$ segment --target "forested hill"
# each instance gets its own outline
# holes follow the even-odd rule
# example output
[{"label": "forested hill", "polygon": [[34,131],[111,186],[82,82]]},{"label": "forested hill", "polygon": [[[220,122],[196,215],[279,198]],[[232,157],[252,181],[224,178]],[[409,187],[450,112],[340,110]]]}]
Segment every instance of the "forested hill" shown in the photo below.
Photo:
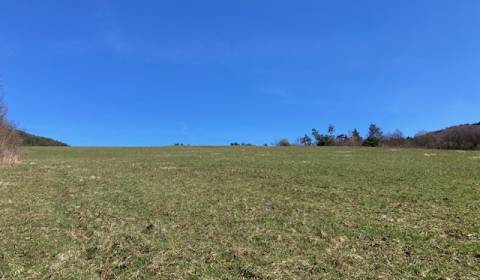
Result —
[{"label": "forested hill", "polygon": [[417,146],[429,148],[452,149],[480,149],[480,123],[476,123],[472,124],[466,124],[458,125],[435,131],[415,136],[414,141],[417,145]]},{"label": "forested hill", "polygon": [[18,130],[18,136],[19,134],[21,140],[21,144],[24,146],[68,146],[67,144],[50,138],[34,135],[21,130]]}]

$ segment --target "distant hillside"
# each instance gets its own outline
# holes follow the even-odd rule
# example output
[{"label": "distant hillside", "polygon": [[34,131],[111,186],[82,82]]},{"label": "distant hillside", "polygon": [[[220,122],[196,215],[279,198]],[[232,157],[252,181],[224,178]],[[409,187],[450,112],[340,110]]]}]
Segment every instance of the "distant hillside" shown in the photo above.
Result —
[{"label": "distant hillside", "polygon": [[417,135],[414,139],[415,145],[428,148],[453,149],[480,149],[480,121],[479,123],[469,124],[464,124],[450,127],[432,132],[425,133],[420,135]]},{"label": "distant hillside", "polygon": [[477,132],[480,128],[480,123],[476,123],[470,124],[466,123],[468,124],[464,124],[456,125],[442,129],[432,132],[432,133],[440,135],[442,135],[454,132],[454,134],[460,134],[457,136],[462,136],[460,132],[462,132],[466,134],[471,134]]},{"label": "distant hillside", "polygon": [[24,131],[19,130],[17,131],[21,139],[21,142],[23,146],[68,146],[68,145],[62,142],[49,138],[39,136],[28,133]]}]

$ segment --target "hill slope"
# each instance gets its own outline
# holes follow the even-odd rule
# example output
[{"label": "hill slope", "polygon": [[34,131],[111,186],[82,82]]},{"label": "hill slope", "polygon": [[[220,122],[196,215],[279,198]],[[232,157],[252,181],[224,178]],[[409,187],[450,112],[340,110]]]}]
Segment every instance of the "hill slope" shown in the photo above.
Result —
[{"label": "hill slope", "polygon": [[67,144],[50,138],[34,135],[21,130],[17,131],[21,139],[21,142],[22,146],[68,146]]},{"label": "hill slope", "polygon": [[419,146],[430,148],[451,149],[480,149],[480,123],[475,123],[473,124],[466,124],[458,125],[439,130],[416,136],[414,139],[417,144],[421,144]]}]

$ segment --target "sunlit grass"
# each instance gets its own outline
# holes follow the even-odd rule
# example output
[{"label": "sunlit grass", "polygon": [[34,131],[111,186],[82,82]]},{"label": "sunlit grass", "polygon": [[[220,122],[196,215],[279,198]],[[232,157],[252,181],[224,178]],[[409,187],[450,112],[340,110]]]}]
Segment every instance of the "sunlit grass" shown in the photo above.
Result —
[{"label": "sunlit grass", "polygon": [[181,147],[176,148],[95,149],[85,148],[30,148],[23,150],[22,164],[0,167],[0,279],[39,279],[46,278],[91,279],[131,279],[135,277],[157,279],[251,278],[262,279],[418,279],[480,279],[480,152],[433,151],[429,150],[326,148],[203,148]]}]

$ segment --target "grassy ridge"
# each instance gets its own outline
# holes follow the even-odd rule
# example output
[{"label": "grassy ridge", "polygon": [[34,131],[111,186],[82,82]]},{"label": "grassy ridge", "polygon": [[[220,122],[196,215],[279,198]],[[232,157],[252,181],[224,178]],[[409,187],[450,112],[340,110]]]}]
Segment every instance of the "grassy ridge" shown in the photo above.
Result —
[{"label": "grassy ridge", "polygon": [[91,279],[97,277],[104,279],[141,277],[154,279],[203,278],[243,279],[319,279],[418,279],[479,279],[480,270],[480,152],[333,148],[209,148],[179,147],[175,148],[96,149],[82,148],[24,148],[22,165],[0,169],[0,277],[29,279],[48,278]]}]

